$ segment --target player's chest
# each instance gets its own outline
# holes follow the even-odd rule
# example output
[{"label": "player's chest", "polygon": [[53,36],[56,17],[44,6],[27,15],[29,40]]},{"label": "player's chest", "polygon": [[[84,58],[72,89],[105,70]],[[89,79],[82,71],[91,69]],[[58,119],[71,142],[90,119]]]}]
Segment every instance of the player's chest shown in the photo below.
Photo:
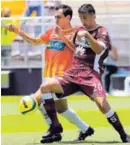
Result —
[{"label": "player's chest", "polygon": [[86,38],[81,38],[83,39],[77,39],[75,42],[75,54],[74,52],[75,56],[85,57],[91,54],[92,52],[91,46],[89,42]]},{"label": "player's chest", "polygon": [[[75,41],[75,55],[77,56],[81,56],[85,57],[94,55],[95,54],[92,49],[89,41],[86,37],[79,38],[77,37]],[[93,38],[97,39],[96,38],[96,33],[94,33],[90,34],[94,37]]]}]

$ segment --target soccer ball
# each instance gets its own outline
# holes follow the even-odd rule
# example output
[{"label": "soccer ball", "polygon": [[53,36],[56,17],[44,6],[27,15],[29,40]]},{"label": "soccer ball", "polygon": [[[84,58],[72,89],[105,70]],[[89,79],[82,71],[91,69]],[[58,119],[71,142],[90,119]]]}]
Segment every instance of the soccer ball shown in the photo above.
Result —
[{"label": "soccer ball", "polygon": [[20,113],[25,115],[26,114],[30,113],[31,111],[31,113],[36,111],[38,107],[38,103],[37,102],[33,97],[34,96],[25,96],[21,98],[19,105],[19,109]]}]

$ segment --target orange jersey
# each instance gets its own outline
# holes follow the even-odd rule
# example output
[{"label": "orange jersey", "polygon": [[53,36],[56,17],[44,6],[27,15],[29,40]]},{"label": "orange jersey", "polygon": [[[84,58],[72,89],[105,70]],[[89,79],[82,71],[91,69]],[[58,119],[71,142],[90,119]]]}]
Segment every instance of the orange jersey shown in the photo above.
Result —
[{"label": "orange jersey", "polygon": [[[43,42],[47,44],[47,48],[45,50],[45,66],[43,74],[44,77],[63,76],[65,70],[66,70],[71,67],[73,56],[73,51],[69,48],[66,45],[60,38],[56,35],[54,29],[56,28],[51,28],[53,29],[49,29],[45,34],[41,35],[41,38]],[[74,35],[75,29],[68,29],[70,30],[65,30],[64,32],[67,38],[72,39],[73,35]]]}]

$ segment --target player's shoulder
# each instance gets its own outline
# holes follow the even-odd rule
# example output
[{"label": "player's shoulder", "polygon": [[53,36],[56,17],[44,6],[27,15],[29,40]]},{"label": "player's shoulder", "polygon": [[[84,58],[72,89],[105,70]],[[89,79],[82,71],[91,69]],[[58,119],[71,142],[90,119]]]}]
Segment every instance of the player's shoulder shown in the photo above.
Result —
[{"label": "player's shoulder", "polygon": [[104,32],[108,33],[108,32],[107,28],[101,25],[98,25],[97,30],[98,28],[98,32],[103,32],[106,33]]},{"label": "player's shoulder", "polygon": [[83,26],[75,26],[75,29],[78,31],[85,30]]},{"label": "player's shoulder", "polygon": [[52,27],[46,30],[47,33],[52,33],[54,31],[55,27]]}]

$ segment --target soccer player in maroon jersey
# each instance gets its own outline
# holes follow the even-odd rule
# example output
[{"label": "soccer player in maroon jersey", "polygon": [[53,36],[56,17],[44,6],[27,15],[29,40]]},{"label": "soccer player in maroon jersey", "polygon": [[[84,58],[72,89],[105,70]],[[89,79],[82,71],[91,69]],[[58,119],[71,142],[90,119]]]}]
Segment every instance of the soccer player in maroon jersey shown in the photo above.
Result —
[{"label": "soccer player in maroon jersey", "polygon": [[[110,39],[107,31],[104,27],[97,24],[95,19],[96,19],[95,11],[94,7],[90,4],[83,4],[78,10],[79,16],[81,21],[83,25],[80,30],[77,31],[74,37],[73,41],[75,48],[73,63],[72,67],[66,71],[63,77],[57,77],[53,78],[49,81],[48,82],[41,85],[39,90],[44,97],[44,94],[49,92],[53,93],[57,93],[58,98],[64,98],[62,97],[68,96],[78,91],[81,91],[87,96],[95,102],[100,110],[106,117],[108,121],[114,128],[119,134],[122,141],[125,142],[130,142],[130,136],[126,134],[126,133],[117,115],[110,106],[107,100],[104,88],[103,87],[101,81],[101,75],[103,72],[103,61],[108,55],[108,53],[111,48]],[[56,127],[59,123],[55,112],[53,111],[54,112],[49,111],[49,109],[53,106],[54,108],[54,104],[53,97],[48,104],[45,104],[48,106],[48,113],[53,122],[52,126],[56,128]],[[89,128],[86,132],[85,134],[80,133],[79,138],[83,139],[84,138],[91,134],[91,128]],[[34,96],[37,100],[38,102],[40,101],[41,97],[35,94]],[[63,35],[63,33],[59,28],[59,35]],[[51,134],[55,133],[54,129]]]}]

